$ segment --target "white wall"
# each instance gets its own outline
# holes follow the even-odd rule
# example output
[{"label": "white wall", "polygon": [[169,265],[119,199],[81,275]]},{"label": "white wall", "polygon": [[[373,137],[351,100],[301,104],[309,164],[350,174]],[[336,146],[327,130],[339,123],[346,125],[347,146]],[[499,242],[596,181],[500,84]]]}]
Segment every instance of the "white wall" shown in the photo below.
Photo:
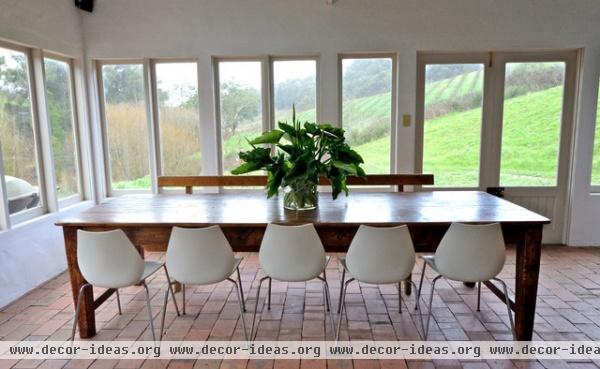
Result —
[{"label": "white wall", "polygon": [[[55,213],[15,227],[7,231],[0,232],[0,308],[64,270],[66,266],[66,261],[61,229],[53,225],[59,214]],[[73,0],[0,0],[0,39],[21,43],[32,47],[46,49],[79,58],[83,56],[83,40],[79,12],[73,5]],[[77,211],[73,208],[70,212]]]},{"label": "white wall", "polygon": [[31,46],[43,48],[74,56],[82,56],[83,48],[83,40],[79,10],[75,8],[72,0],[0,0],[0,37],[10,41],[19,42]]},{"label": "white wall", "polygon": [[[418,50],[476,50],[584,48],[580,108],[576,123],[576,145],[572,183],[572,201],[567,242],[572,245],[600,245],[600,195],[590,195],[589,186],[597,84],[600,71],[600,3],[596,0],[502,0],[339,0],[331,7],[322,0],[172,0],[134,0],[122,1],[98,0],[93,14],[82,14],[86,45],[89,58],[194,57],[200,57],[200,77],[208,84],[200,87],[203,101],[202,122],[208,140],[204,142],[205,150],[214,150],[214,117],[212,95],[210,55],[247,55],[319,53],[321,57],[321,117],[323,121],[337,122],[337,54],[341,52],[364,51],[395,51],[399,53],[398,115],[411,114],[414,118],[415,102],[416,54]],[[398,172],[413,172],[414,154],[414,126],[398,128]]]}]

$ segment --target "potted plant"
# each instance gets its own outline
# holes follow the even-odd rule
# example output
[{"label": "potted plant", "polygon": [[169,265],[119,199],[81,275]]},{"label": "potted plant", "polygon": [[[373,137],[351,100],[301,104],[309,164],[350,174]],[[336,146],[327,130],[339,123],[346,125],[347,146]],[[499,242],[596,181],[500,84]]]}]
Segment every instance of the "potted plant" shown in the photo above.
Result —
[{"label": "potted plant", "polygon": [[[362,157],[345,142],[344,130],[327,124],[319,124],[307,122],[302,124],[296,118],[295,109],[293,109],[292,124],[278,122],[279,129],[271,130],[252,140],[248,141],[253,149],[239,153],[239,157],[245,162],[233,170],[232,174],[238,175],[260,170],[268,171],[267,192],[267,198],[277,195],[280,187],[284,188],[284,207],[293,210],[306,210],[315,209],[318,204],[318,184],[319,176],[324,176],[330,181],[332,188],[332,196],[335,200],[342,191],[348,196],[348,189],[346,182],[347,176],[364,176],[365,172],[360,165],[363,161]],[[272,145],[277,147],[273,156]]]}]

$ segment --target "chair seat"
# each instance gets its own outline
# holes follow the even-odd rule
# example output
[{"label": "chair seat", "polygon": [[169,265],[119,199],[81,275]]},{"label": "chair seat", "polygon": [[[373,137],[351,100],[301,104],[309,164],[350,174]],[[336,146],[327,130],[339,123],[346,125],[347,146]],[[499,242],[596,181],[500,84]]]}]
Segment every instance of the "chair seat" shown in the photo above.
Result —
[{"label": "chair seat", "polygon": [[141,280],[145,280],[146,279],[153,274],[162,267],[163,267],[164,263],[164,262],[149,261],[145,261],[144,268],[144,269]]}]

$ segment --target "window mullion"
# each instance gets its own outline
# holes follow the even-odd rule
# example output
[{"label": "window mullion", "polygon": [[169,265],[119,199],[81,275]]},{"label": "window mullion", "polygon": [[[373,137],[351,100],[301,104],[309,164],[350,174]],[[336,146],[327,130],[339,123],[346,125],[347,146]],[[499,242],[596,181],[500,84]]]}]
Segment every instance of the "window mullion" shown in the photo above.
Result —
[{"label": "window mullion", "polygon": [[43,194],[44,204],[49,212],[55,212],[59,210],[56,189],[56,180],[54,171],[51,127],[48,114],[45,85],[45,74],[43,54],[41,49],[36,49],[32,51],[31,60],[33,74],[30,78],[32,101],[34,136],[36,136],[36,145],[38,145],[38,157],[40,177],[40,186],[43,187]]},{"label": "window mullion", "polygon": [[155,102],[156,100],[153,91],[152,93],[155,79],[152,70],[150,59],[144,59],[143,65],[144,73],[144,86],[145,104],[147,121],[148,137],[148,154],[150,169],[150,180],[152,193],[158,193],[157,180],[158,173],[160,173],[160,152],[158,148],[158,144],[159,140],[156,134],[157,120],[157,114],[154,114],[157,110]]},{"label": "window mullion", "polygon": [[7,189],[5,179],[3,161],[2,146],[1,148],[2,143],[0,141],[0,230],[6,230],[10,228],[11,224],[9,212],[8,202]]},{"label": "window mullion", "polygon": [[151,110],[150,118],[151,125],[149,128],[149,132],[153,133],[154,142],[150,142],[152,148],[154,148],[154,152],[152,156],[154,158],[156,175],[162,175],[164,169],[161,151],[160,122],[157,90],[158,88],[156,74],[156,61],[150,60],[148,67],[149,89],[148,94],[150,105],[150,112]]},{"label": "window mullion", "polygon": [[271,111],[274,105],[272,101],[273,93],[271,89],[271,76],[270,57],[265,57],[260,59],[261,63],[261,68],[262,102],[262,112],[263,110],[262,119],[263,131],[268,131],[273,129],[274,125],[273,118],[271,115]]}]

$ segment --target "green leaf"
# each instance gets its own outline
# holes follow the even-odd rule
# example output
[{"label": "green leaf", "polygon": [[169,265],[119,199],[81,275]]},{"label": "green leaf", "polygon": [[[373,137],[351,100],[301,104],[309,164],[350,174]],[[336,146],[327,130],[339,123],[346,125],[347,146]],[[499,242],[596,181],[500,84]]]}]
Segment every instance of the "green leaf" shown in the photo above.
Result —
[{"label": "green leaf", "polygon": [[278,194],[281,183],[285,174],[285,159],[283,154],[280,154],[275,162],[269,169],[269,173],[267,177],[267,198],[270,198]]},{"label": "green leaf", "polygon": [[278,125],[280,129],[291,136],[295,136],[297,133],[295,129],[292,125],[285,123],[281,122],[280,121]]},{"label": "green leaf", "polygon": [[239,153],[239,158],[247,162],[252,162],[268,164],[272,161],[270,156],[271,152],[270,148],[257,147],[252,150],[247,151]]},{"label": "green leaf", "polygon": [[295,146],[291,145],[285,145],[279,144],[276,146],[286,153],[290,155],[295,155],[296,151],[296,150]]},{"label": "green leaf", "polygon": [[252,145],[261,144],[275,144],[279,142],[284,133],[283,131],[277,130],[276,129],[271,131],[265,132],[260,136],[250,141],[251,146]]},{"label": "green leaf", "polygon": [[259,163],[249,162],[245,162],[230,172],[234,175],[238,175],[247,173],[261,169],[262,169],[263,166]]},{"label": "green leaf", "polygon": [[353,164],[344,163],[340,161],[333,161],[332,164],[337,168],[347,172],[353,176],[357,176],[358,174],[357,169],[357,165]]},{"label": "green leaf", "polygon": [[364,161],[360,154],[350,148],[348,145],[344,144],[343,146],[339,148],[337,152],[336,159],[342,162],[347,163],[353,163],[357,164],[364,163]]}]

